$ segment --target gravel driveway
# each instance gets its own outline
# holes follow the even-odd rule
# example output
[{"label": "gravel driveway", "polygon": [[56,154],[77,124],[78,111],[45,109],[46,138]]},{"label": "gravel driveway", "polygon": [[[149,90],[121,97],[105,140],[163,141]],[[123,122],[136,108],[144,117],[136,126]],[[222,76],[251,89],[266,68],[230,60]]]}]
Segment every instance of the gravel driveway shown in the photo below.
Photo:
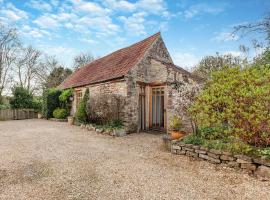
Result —
[{"label": "gravel driveway", "polygon": [[0,122],[0,199],[47,199],[81,199],[124,199],[246,199],[270,199],[270,183],[259,181],[249,176],[231,169],[182,156],[173,155],[162,149],[161,136],[143,133],[130,135],[125,137],[117,138],[101,135],[62,123],[35,119],[37,120],[12,121]]}]

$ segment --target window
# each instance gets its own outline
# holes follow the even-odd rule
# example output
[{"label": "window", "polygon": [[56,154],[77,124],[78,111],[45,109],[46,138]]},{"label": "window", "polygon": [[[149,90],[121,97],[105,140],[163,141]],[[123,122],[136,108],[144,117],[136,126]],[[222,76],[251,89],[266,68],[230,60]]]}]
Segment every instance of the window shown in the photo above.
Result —
[{"label": "window", "polygon": [[78,108],[78,106],[82,98],[82,91],[80,90],[78,91],[76,91],[76,108]]}]

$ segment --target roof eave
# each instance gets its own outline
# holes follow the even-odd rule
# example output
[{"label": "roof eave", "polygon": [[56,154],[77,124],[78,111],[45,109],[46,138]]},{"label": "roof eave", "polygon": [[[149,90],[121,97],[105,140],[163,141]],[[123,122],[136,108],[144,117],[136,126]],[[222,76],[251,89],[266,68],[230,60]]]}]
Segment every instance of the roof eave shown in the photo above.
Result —
[{"label": "roof eave", "polygon": [[88,86],[98,84],[107,82],[117,80],[123,79],[124,81],[124,75],[121,75],[121,76],[109,79],[98,81],[90,83],[78,85],[75,85],[67,87],[60,87],[60,89],[64,90],[62,89],[76,88]]}]

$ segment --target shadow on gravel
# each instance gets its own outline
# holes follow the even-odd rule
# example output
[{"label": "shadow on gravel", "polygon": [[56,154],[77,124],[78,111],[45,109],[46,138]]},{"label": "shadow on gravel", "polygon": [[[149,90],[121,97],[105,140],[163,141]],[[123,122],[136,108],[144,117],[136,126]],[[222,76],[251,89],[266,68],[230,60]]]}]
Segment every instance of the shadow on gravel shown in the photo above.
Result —
[{"label": "shadow on gravel", "polygon": [[52,171],[49,167],[48,164],[40,162],[41,161],[32,161],[31,163],[27,164],[18,164],[19,167],[14,169],[0,169],[0,182],[1,186],[3,185],[16,184],[28,182],[33,182],[41,179],[50,175]]}]

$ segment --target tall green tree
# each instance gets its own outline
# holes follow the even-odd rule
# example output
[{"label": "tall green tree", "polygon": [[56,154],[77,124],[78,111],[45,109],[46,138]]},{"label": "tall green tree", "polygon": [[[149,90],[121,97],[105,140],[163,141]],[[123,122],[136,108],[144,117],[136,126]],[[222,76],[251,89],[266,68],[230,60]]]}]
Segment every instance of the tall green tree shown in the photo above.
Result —
[{"label": "tall green tree", "polygon": [[34,108],[33,95],[28,91],[30,90],[23,88],[25,87],[19,86],[18,87],[14,87],[12,90],[12,95],[13,95],[10,101],[11,108],[19,109],[20,108]]}]

